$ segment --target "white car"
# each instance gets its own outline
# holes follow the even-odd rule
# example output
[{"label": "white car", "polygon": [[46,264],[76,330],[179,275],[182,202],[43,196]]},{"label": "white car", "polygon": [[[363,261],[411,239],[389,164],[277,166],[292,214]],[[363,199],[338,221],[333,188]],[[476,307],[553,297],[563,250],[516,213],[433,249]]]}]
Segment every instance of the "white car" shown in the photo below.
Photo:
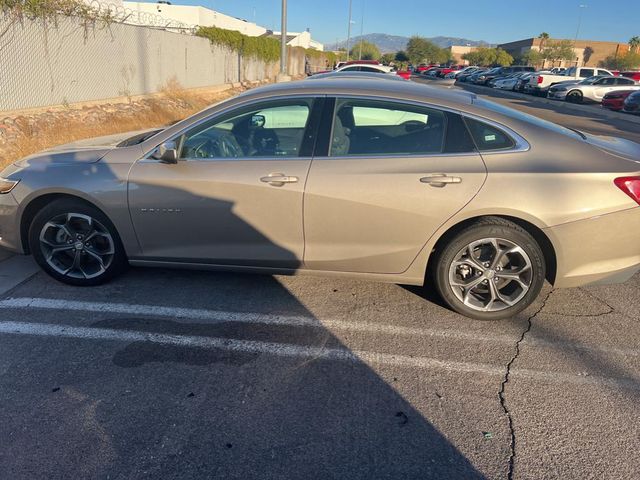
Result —
[{"label": "white car", "polygon": [[601,103],[605,94],[618,90],[633,90],[640,89],[640,85],[632,79],[624,77],[606,76],[594,76],[586,79],[578,83],[572,83],[555,85],[549,88],[548,98],[560,100],[564,100],[575,103],[580,103],[587,101]]},{"label": "white car", "polygon": [[357,72],[384,73],[395,73],[392,67],[382,65],[363,63],[356,63],[352,64],[349,64],[336,69],[335,72]]},{"label": "white car", "polygon": [[511,76],[495,81],[494,88],[504,90],[514,90],[515,86],[516,86],[518,81],[524,74],[515,74]]},{"label": "white car", "polygon": [[475,66],[468,66],[464,68],[459,70],[455,70],[448,73],[443,77],[445,78],[455,78],[460,74],[465,74],[472,73],[479,69],[479,67]]}]

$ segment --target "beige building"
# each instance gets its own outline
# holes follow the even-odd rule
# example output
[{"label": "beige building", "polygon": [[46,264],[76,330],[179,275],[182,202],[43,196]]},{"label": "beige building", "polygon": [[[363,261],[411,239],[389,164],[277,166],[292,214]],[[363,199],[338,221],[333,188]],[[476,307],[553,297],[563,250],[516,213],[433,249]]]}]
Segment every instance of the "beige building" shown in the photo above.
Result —
[{"label": "beige building", "polygon": [[469,62],[463,59],[461,55],[475,51],[481,47],[473,46],[451,46],[447,48],[450,52],[454,64],[461,65],[469,65]]},{"label": "beige building", "polygon": [[[599,62],[610,56],[619,56],[624,54],[629,51],[630,45],[623,43],[583,40],[576,40],[574,48],[575,58],[571,61],[563,61],[557,62],[553,65],[546,64],[546,66],[557,66],[561,67],[578,66],[598,66]],[[560,41],[560,39],[549,39],[545,40],[538,38],[529,38],[498,45],[498,47],[504,49],[516,59],[521,57],[530,50],[539,50],[544,47],[544,43],[551,42]]]}]

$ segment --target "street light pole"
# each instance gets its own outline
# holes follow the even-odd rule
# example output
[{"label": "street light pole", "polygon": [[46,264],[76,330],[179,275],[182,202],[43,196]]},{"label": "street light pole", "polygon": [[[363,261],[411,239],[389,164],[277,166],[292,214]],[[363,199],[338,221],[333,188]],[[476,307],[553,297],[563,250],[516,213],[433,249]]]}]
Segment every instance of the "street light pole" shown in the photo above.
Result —
[{"label": "street light pole", "polygon": [[578,38],[581,25],[582,15],[584,9],[587,8],[587,4],[580,4],[579,7],[578,21],[576,33],[574,41],[574,47],[577,40]]},{"label": "street light pole", "polygon": [[287,47],[286,49],[287,42],[287,0],[282,0],[281,28],[281,52],[280,71],[280,75],[283,77],[287,75]]},{"label": "street light pole", "polygon": [[348,24],[348,28],[347,43],[346,48],[347,46],[346,60],[349,61],[350,41],[351,30],[352,10],[352,0],[349,0],[349,7]]},{"label": "street light pole", "polygon": [[359,51],[359,60],[362,60],[362,56],[363,36],[364,14],[365,8],[365,0],[362,0],[362,5],[361,26],[360,36]]}]

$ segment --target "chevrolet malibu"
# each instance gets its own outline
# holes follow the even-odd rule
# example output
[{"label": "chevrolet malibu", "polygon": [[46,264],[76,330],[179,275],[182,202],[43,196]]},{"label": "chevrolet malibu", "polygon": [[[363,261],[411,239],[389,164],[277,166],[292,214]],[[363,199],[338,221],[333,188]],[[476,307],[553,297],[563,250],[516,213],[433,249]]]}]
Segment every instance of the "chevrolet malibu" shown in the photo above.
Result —
[{"label": "chevrolet malibu", "polygon": [[59,281],[78,286],[99,285],[124,271],[127,265],[208,269],[277,274],[322,274],[416,285],[431,284],[453,310],[478,320],[511,317],[536,299],[546,278],[555,288],[625,281],[640,268],[640,145],[624,139],[586,135],[483,100],[471,94],[411,83],[369,79],[329,78],[257,88],[207,109],[168,128],[117,139],[110,137],[60,147],[25,158],[0,174],[0,245],[17,253],[32,254],[44,271]]}]

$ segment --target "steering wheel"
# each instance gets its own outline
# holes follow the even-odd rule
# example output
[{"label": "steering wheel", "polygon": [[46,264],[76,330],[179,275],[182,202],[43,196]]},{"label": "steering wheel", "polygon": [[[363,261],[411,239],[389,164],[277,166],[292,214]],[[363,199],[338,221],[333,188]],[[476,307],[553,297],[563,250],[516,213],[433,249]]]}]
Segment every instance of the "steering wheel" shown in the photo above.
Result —
[{"label": "steering wheel", "polygon": [[235,158],[240,156],[241,152],[238,146],[228,137],[223,136],[216,139],[208,139],[202,142],[193,148],[193,156],[196,158]]}]

